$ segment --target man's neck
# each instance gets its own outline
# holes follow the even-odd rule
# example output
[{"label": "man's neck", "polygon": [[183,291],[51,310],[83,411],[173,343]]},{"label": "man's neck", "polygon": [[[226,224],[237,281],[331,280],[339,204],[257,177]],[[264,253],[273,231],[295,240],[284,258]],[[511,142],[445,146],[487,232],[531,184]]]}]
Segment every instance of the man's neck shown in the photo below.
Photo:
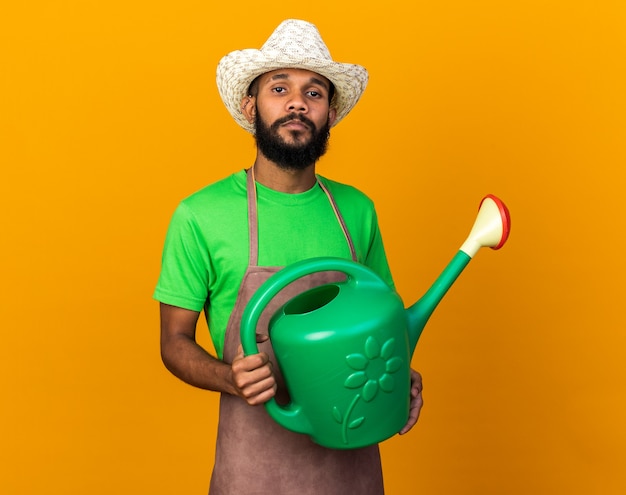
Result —
[{"label": "man's neck", "polygon": [[265,186],[276,191],[295,194],[307,191],[313,187],[316,183],[315,168],[315,163],[302,170],[296,170],[284,169],[273,162],[268,160],[263,155],[258,154],[253,166],[256,181]]}]

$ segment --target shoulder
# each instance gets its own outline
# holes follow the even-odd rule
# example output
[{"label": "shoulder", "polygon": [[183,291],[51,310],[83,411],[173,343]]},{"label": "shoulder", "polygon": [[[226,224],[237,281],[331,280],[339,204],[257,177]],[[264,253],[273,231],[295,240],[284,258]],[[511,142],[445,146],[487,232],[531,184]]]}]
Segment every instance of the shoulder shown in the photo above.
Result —
[{"label": "shoulder", "polygon": [[206,186],[183,199],[180,204],[192,211],[203,210],[208,206],[214,208],[226,205],[232,202],[236,202],[246,197],[245,178],[245,172],[242,170]]},{"label": "shoulder", "polygon": [[361,190],[351,185],[335,181],[322,176],[318,176],[318,180],[326,186],[338,203],[345,202],[357,207],[373,209],[374,204],[371,198]]},{"label": "shoulder", "polygon": [[213,234],[223,228],[225,222],[237,220],[245,217],[247,210],[246,204],[245,171],[240,171],[207,186],[191,194],[179,202],[172,216],[170,224],[170,230],[190,230]]},{"label": "shoulder", "polygon": [[208,185],[186,197],[181,201],[191,207],[196,205],[205,203],[206,201],[227,200],[241,195],[245,195],[246,190],[245,171],[241,170]]}]

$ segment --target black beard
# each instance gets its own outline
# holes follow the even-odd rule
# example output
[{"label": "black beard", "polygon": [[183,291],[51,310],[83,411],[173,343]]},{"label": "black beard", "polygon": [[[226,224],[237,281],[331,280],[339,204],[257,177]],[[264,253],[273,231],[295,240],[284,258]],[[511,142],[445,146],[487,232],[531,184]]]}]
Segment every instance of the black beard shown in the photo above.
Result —
[{"label": "black beard", "polygon": [[[258,148],[264,156],[282,168],[288,170],[302,170],[315,163],[326,152],[330,135],[328,121],[318,130],[313,122],[304,116],[294,113],[279,119],[270,126],[266,126],[257,112],[255,119],[255,137]],[[311,139],[306,144],[288,144],[278,133],[278,127],[291,120],[299,120],[307,125],[311,131]],[[295,131],[294,136],[299,133]]]}]

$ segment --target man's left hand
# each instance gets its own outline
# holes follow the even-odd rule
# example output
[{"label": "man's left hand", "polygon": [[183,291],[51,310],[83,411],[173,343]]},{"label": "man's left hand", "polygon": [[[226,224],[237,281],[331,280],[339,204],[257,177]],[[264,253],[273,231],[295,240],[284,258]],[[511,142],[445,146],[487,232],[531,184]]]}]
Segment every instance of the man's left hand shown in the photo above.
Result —
[{"label": "man's left hand", "polygon": [[411,398],[409,412],[409,417],[406,425],[400,430],[399,434],[402,435],[406,433],[417,423],[423,403],[422,394],[422,378],[420,373],[412,369],[410,370],[411,376],[411,387],[410,394]]}]

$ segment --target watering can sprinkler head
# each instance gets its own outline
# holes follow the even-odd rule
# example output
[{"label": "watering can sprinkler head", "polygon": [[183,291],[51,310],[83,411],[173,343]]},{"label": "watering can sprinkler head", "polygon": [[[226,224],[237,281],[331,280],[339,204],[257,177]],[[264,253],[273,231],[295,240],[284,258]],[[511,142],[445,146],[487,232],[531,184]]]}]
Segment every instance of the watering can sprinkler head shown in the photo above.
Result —
[{"label": "watering can sprinkler head", "polygon": [[489,194],[482,199],[477,217],[468,237],[461,247],[460,250],[466,253],[472,259],[481,247],[489,247],[496,250],[502,247],[508,238],[510,230],[510,215],[507,207],[500,199],[493,195]]}]

